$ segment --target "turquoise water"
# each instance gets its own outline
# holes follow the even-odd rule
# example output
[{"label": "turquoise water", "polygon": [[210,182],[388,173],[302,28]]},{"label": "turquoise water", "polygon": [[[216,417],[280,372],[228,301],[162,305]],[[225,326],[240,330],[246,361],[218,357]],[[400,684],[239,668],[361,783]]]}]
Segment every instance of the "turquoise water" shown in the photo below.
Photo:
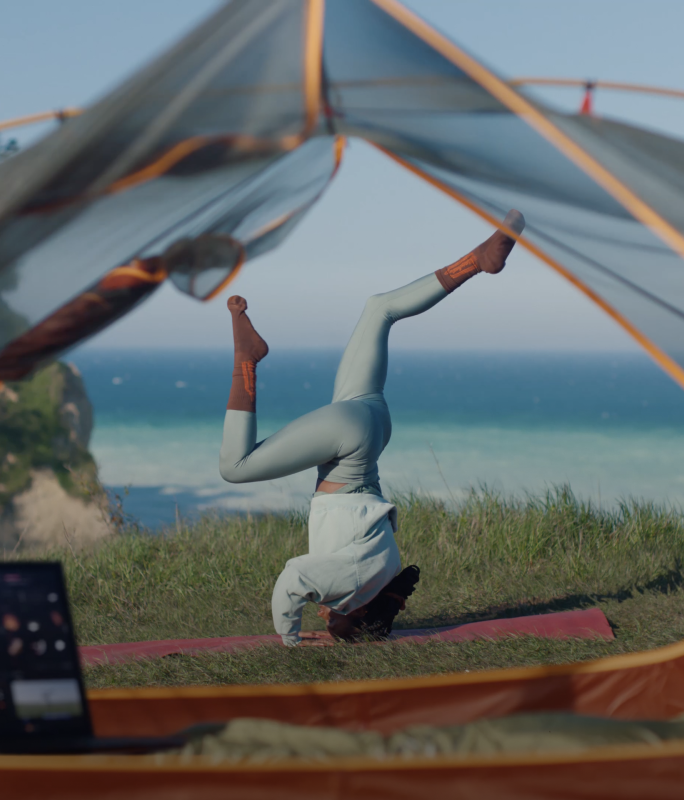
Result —
[{"label": "turquoise water", "polygon": [[[576,494],[610,506],[626,495],[678,504],[684,502],[684,393],[644,357],[620,355],[513,355],[394,352],[391,357],[386,393],[393,420],[394,435],[379,464],[384,490],[424,492],[452,501],[479,484],[507,493],[540,492],[555,484],[570,483]],[[223,416],[229,389],[232,356],[216,352],[115,352],[84,349],[71,356],[83,375],[97,415],[92,447],[104,483],[118,492],[128,486],[125,509],[150,527],[174,520],[177,508],[184,517],[211,508],[233,511],[275,510],[304,505],[314,487],[314,470],[275,481],[232,487],[221,480],[217,466]],[[276,348],[258,370],[259,437],[268,435],[290,420],[329,401],[339,354],[327,352],[278,352]]]}]

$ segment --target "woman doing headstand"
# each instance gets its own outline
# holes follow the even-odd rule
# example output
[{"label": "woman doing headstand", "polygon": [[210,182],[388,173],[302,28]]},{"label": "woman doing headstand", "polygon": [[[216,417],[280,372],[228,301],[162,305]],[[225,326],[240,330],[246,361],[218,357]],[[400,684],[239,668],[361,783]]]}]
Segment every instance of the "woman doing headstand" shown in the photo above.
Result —
[{"label": "woman doing headstand", "polygon": [[[335,380],[332,403],[303,416],[261,442],[256,442],[256,364],[268,354],[268,347],[246,316],[247,302],[236,295],[227,300],[232,317],[235,353],[234,367],[220,454],[220,473],[227,482],[238,483],[272,480],[318,466],[318,479],[309,517],[309,554],[289,560],[275,585],[272,601],[274,626],[286,645],[299,645],[302,611],[307,601],[317,603],[328,630],[334,637],[350,640],[361,634],[384,638],[389,635],[394,617],[402,610],[420,575],[415,565],[401,571],[400,556],[393,534],[397,531],[397,508],[382,497],[377,462],[391,436],[390,414],[383,393],[387,372],[389,331],[396,321],[425,312],[477,273],[500,273],[516,240],[499,230],[462,259],[399,289],[370,297],[343,355]],[[525,225],[523,215],[513,209],[505,218],[504,226],[520,235]]]}]

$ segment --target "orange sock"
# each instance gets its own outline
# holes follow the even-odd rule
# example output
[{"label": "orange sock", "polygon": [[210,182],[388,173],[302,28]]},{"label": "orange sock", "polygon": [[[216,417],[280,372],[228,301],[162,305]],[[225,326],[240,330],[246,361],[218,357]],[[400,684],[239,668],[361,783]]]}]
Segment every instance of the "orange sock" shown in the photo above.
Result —
[{"label": "orange sock", "polygon": [[481,272],[475,252],[473,251],[452,264],[435,272],[435,274],[445,290],[450,293],[460,286],[473,276]]},{"label": "orange sock", "polygon": [[[468,254],[452,264],[435,272],[436,276],[445,290],[450,293],[476,274],[483,271],[491,274],[495,274],[501,271],[505,265],[507,258],[515,244],[515,240],[499,229],[492,236]],[[510,210],[504,221],[504,225],[519,235],[525,227],[525,221],[523,215],[515,210]]]},{"label": "orange sock", "polygon": [[246,300],[238,296],[232,296],[228,301],[228,308],[232,316],[235,354],[231,388],[227,408],[231,410],[247,411],[254,413],[256,409],[256,364],[268,354],[268,346],[255,330],[249,318],[246,314],[247,304]]}]

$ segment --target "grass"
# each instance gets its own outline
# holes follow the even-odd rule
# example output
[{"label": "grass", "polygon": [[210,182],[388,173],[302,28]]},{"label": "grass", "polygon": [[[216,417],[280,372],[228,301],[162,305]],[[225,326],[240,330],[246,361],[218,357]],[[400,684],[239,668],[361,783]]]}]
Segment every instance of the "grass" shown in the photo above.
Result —
[{"label": "grass", "polygon": [[[289,650],[275,646],[244,653],[182,657],[86,669],[86,681],[92,686],[258,683],[376,678],[574,661],[662,646],[684,638],[684,515],[678,510],[630,501],[613,510],[603,510],[575,498],[568,488],[560,488],[540,498],[508,499],[486,491],[474,494],[453,510],[438,501],[414,497],[395,498],[401,519],[397,539],[404,562],[421,566],[421,583],[395,626],[407,628],[457,624],[482,619],[597,606],[603,610],[617,633],[615,642],[570,641],[563,642],[524,637],[497,642],[355,645]],[[206,516],[192,525],[181,524],[156,536],[130,529],[112,537],[93,552],[62,552],[74,610],[74,622],[82,644],[272,632],[269,595],[285,560],[307,550],[306,515],[295,512],[284,515],[225,517]],[[305,629],[322,627],[312,606],[305,611]]]}]

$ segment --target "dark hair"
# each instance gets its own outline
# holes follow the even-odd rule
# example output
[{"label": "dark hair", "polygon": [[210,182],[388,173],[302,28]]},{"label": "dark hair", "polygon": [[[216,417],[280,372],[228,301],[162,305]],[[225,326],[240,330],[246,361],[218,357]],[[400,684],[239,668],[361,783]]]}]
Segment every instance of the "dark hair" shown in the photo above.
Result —
[{"label": "dark hair", "polygon": [[367,604],[365,615],[358,620],[358,630],[361,635],[376,639],[384,639],[388,637],[392,630],[393,621],[401,609],[403,604],[398,598],[407,599],[414,591],[420,575],[420,569],[415,564],[406,568],[383,588],[380,593]]}]

